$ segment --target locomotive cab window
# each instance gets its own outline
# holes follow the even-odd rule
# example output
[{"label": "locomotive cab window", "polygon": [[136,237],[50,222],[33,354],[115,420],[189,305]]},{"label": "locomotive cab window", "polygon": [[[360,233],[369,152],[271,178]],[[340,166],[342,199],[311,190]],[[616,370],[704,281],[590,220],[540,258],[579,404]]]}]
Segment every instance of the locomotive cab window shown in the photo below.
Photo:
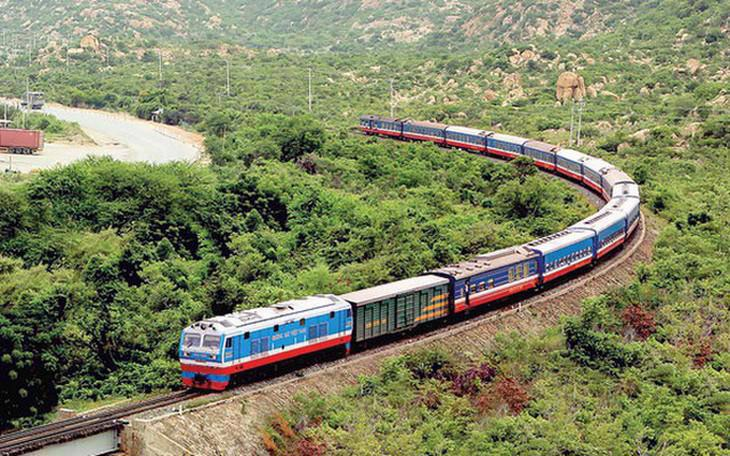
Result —
[{"label": "locomotive cab window", "polygon": [[191,333],[186,335],[183,343],[185,347],[196,347],[200,345],[201,340],[201,336],[198,334]]},{"label": "locomotive cab window", "polygon": [[206,335],[203,340],[203,347],[206,348],[218,348],[220,343],[220,336],[218,336]]}]

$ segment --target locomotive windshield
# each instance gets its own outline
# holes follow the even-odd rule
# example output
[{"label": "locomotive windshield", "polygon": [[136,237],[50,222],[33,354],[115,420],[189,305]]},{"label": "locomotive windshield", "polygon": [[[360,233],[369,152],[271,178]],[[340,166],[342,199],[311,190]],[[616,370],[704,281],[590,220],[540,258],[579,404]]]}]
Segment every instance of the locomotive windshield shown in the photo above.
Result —
[{"label": "locomotive windshield", "polygon": [[216,349],[219,347],[220,341],[221,340],[220,336],[206,335],[203,340],[203,347],[205,348]]},{"label": "locomotive windshield", "polygon": [[185,335],[185,336],[183,344],[185,348],[194,347],[198,347],[200,344],[201,340],[201,336],[198,334],[193,333],[189,333]]}]

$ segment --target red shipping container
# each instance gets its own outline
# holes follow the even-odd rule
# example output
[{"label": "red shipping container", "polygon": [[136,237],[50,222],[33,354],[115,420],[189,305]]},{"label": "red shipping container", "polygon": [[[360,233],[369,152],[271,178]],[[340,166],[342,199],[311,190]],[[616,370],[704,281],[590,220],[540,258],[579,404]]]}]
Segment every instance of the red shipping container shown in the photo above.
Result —
[{"label": "red shipping container", "polygon": [[34,151],[43,149],[43,132],[35,130],[9,129],[0,129],[0,149],[10,149],[11,151],[14,149],[29,149]]}]

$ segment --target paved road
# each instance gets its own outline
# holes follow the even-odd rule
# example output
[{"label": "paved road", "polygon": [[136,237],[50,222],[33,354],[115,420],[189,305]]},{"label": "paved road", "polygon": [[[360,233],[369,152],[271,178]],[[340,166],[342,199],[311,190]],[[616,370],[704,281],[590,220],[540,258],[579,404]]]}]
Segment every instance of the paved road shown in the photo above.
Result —
[{"label": "paved road", "polygon": [[43,111],[66,121],[77,122],[88,136],[94,140],[94,145],[59,144],[47,143],[43,151],[34,156],[0,154],[0,169],[5,170],[11,165],[13,170],[24,172],[49,168],[70,163],[88,156],[110,156],[118,160],[132,162],[142,161],[152,163],[163,163],[175,161],[193,162],[200,158],[202,147],[202,137],[175,127],[171,127],[137,119],[128,115],[83,109],[71,108],[59,105],[49,105]]}]

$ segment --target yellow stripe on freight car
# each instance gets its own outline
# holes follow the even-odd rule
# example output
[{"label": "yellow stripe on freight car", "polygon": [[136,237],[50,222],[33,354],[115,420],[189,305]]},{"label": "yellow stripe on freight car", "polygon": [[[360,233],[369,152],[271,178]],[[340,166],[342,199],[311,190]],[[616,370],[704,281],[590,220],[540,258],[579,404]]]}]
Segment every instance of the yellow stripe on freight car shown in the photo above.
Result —
[{"label": "yellow stripe on freight car", "polygon": [[416,318],[415,321],[418,322],[425,320],[427,320],[439,317],[444,316],[447,314],[447,309],[442,309],[444,310],[441,310],[422,315]]},{"label": "yellow stripe on freight car", "polygon": [[444,302],[440,302],[442,303],[435,303],[431,305],[425,307],[421,309],[423,311],[421,312],[426,312],[442,307],[443,307],[447,304]]},{"label": "yellow stripe on freight car", "polygon": [[383,319],[379,320],[374,320],[366,324],[365,327],[366,329],[370,329],[373,327],[383,325],[387,325],[387,319]]}]

